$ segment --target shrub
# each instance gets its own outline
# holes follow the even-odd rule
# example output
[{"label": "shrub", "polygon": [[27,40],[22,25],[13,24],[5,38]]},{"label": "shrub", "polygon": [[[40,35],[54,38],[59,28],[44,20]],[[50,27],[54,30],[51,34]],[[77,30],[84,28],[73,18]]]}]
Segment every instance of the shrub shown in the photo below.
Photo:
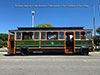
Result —
[{"label": "shrub", "polygon": [[100,36],[95,36],[94,39],[94,44],[100,46]]},{"label": "shrub", "polygon": [[2,48],[3,44],[3,40],[0,39],[0,48]]}]

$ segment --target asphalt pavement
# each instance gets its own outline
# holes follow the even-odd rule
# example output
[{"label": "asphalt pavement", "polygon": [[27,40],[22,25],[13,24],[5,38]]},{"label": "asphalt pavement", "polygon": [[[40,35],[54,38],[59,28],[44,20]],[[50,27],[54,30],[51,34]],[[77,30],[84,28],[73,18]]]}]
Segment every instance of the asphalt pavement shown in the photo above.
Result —
[{"label": "asphalt pavement", "polygon": [[76,55],[38,55],[22,56],[17,55],[15,56],[4,56],[5,53],[2,53],[1,51],[0,56],[0,75],[100,75],[100,53],[98,52],[92,52],[88,55],[90,56]]}]

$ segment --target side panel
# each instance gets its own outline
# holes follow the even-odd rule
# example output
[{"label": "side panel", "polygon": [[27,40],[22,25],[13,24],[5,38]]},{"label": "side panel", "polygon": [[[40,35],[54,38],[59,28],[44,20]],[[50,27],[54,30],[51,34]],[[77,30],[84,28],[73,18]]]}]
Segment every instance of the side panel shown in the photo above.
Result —
[{"label": "side panel", "polygon": [[93,49],[92,44],[92,40],[75,40],[75,48],[76,52],[80,52],[78,51],[83,47],[81,46],[85,47],[88,47],[91,52]]},{"label": "side panel", "polygon": [[64,48],[65,44],[64,45],[64,41],[60,41],[59,40],[55,41],[41,41],[41,48]]},{"label": "side panel", "polygon": [[16,41],[16,48],[26,47],[31,48],[43,48],[47,49],[50,48],[48,49],[57,48],[64,48],[65,44],[65,42],[64,41],[60,41],[56,40],[58,41]]},{"label": "side panel", "polygon": [[85,41],[81,40],[77,40],[79,41],[75,41],[75,46],[92,46],[92,41],[90,40],[83,40]]},{"label": "side panel", "polygon": [[16,41],[16,48],[25,47],[35,48],[39,48],[39,41]]}]

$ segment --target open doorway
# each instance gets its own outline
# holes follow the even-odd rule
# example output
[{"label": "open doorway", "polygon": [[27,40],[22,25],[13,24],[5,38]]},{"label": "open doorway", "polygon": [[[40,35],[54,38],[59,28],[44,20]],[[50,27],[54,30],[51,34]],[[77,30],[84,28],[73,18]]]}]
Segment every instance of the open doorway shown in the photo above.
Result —
[{"label": "open doorway", "polygon": [[10,35],[10,40],[9,38],[10,43],[9,41],[10,48],[10,52],[13,52],[14,50],[14,37],[15,33],[13,32],[11,32]]},{"label": "open doorway", "polygon": [[75,50],[74,49],[74,33],[72,32],[66,32],[66,50],[71,51]]}]

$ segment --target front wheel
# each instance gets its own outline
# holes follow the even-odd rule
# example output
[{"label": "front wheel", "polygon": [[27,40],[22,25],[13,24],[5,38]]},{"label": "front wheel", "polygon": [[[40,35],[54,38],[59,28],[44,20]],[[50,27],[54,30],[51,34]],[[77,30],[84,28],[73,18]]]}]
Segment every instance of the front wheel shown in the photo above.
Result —
[{"label": "front wheel", "polygon": [[82,53],[84,55],[89,55],[89,50],[87,49],[85,50],[83,50]]}]

